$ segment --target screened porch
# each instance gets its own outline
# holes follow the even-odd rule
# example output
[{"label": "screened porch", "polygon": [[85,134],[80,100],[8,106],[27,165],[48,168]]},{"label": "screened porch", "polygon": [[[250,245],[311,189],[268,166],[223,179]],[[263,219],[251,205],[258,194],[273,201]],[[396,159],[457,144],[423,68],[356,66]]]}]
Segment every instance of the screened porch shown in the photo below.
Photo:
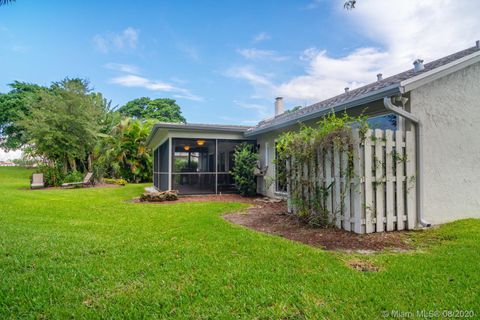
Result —
[{"label": "screened porch", "polygon": [[210,194],[231,193],[235,192],[235,185],[230,172],[234,164],[234,153],[236,146],[242,143],[248,143],[255,146],[256,140],[229,139],[195,138],[169,137],[153,151],[154,170],[153,175],[154,186],[159,190],[178,190],[180,194]]}]

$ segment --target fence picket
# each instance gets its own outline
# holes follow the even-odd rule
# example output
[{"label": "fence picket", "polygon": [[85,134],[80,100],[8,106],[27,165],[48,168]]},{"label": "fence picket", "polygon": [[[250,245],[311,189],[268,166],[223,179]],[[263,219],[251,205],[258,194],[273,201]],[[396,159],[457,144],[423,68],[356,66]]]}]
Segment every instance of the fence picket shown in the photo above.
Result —
[{"label": "fence picket", "polygon": [[332,150],[330,146],[326,147],[326,152],[324,160],[325,164],[324,175],[325,173],[325,186],[327,194],[326,195],[326,209],[328,213],[328,222],[331,223],[333,219],[332,213],[333,208],[332,203],[332,188],[333,190],[332,181],[333,183],[332,174]]},{"label": "fence picket", "polygon": [[335,213],[335,224],[338,228],[342,228],[342,222],[341,199],[341,189],[340,168],[341,170],[340,163],[340,150],[337,144],[335,144],[333,150],[333,170],[334,182],[332,195],[332,199],[334,208],[333,209],[333,213]]},{"label": "fence picket", "polygon": [[375,155],[374,159],[375,179],[375,203],[376,225],[376,232],[384,232],[384,219],[385,215],[384,198],[384,189],[383,176],[384,178],[383,169],[384,164],[383,147],[383,130],[376,129],[374,132],[375,140]]},{"label": "fence picket", "polygon": [[349,153],[348,155],[349,150],[347,145],[343,145],[341,151],[341,177],[342,185],[341,189],[342,195],[341,204],[343,216],[343,228],[347,231],[351,231],[350,210],[351,210],[350,189],[351,187],[349,177]]},{"label": "fence picket", "polygon": [[302,199],[310,211],[311,209],[309,198],[309,188],[308,183],[309,179],[308,170],[308,163],[303,163],[301,167],[302,183]]},{"label": "fence picket", "polygon": [[366,138],[364,142],[363,159],[364,157],[364,171],[365,191],[364,189],[365,197],[365,201],[364,205],[365,209],[365,213],[366,233],[371,233],[374,231],[372,218],[373,206],[373,196],[372,161],[372,130],[368,129],[366,134]]},{"label": "fence picket", "polygon": [[404,230],[404,216],[405,212],[404,205],[404,183],[403,185],[404,177],[404,162],[405,156],[402,144],[403,140],[403,131],[395,131],[395,141],[396,147],[394,160],[395,158],[396,176],[396,187],[397,223],[397,230]]},{"label": "fence picket", "polygon": [[385,174],[386,181],[385,185],[386,193],[386,230],[390,231],[394,230],[394,201],[393,178],[393,153],[392,155],[393,147],[393,132],[390,130],[386,130],[385,133],[386,142],[385,155],[385,163],[386,171],[385,169],[386,176]]},{"label": "fence picket", "polygon": [[406,134],[406,153],[407,157],[405,183],[406,187],[407,199],[407,225],[409,230],[415,229],[416,223],[416,165],[415,167],[416,160],[414,140],[413,133],[409,130]]},{"label": "fence picket", "polygon": [[292,195],[292,212],[297,215],[298,207],[298,185],[299,181],[296,158],[292,156],[291,161],[291,168],[292,186],[290,189],[290,191]]},{"label": "fence picket", "polygon": [[319,213],[320,215],[324,214],[325,207],[326,205],[324,197],[323,191],[325,187],[325,180],[324,159],[324,153],[322,149],[319,149],[317,152],[317,193],[319,196]]},{"label": "fence picket", "polygon": [[291,157],[286,160],[286,169],[287,187],[286,185],[287,193],[287,211],[288,213],[292,213],[293,212],[292,203],[291,186],[292,184],[291,169],[291,161],[292,161]]},{"label": "fence picket", "polygon": [[309,195],[312,213],[313,211],[316,215],[318,212],[317,213],[316,195],[316,186],[317,176],[315,162],[315,157],[312,157],[310,162],[309,165],[308,171],[309,177]]},{"label": "fence picket", "polygon": [[351,215],[354,221],[353,230],[356,233],[363,233],[362,220],[362,198],[361,194],[362,190],[361,179],[363,177],[361,169],[361,144],[360,133],[358,129],[354,129],[352,135],[353,148],[352,152],[353,162],[353,182],[351,186],[352,206]]}]

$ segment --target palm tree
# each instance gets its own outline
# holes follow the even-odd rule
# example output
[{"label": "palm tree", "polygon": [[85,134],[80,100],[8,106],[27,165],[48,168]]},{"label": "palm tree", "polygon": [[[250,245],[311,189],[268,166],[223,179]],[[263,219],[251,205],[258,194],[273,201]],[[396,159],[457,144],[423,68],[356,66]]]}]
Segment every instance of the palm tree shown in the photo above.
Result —
[{"label": "palm tree", "polygon": [[16,1],[17,0],[0,0],[0,6],[12,3]]}]

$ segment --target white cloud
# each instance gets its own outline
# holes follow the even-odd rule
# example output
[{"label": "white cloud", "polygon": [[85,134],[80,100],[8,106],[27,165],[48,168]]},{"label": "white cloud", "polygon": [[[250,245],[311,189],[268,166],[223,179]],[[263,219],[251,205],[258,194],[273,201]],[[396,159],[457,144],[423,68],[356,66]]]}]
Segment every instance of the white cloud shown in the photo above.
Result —
[{"label": "white cloud", "polygon": [[270,50],[263,50],[252,48],[248,48],[246,49],[238,49],[237,52],[241,55],[247,59],[255,60],[256,59],[266,59],[274,61],[283,61],[288,59],[287,57],[279,55],[276,51]]},{"label": "white cloud", "polygon": [[271,38],[269,34],[265,32],[262,32],[254,36],[253,41],[255,43],[262,42],[271,39]]},{"label": "white cloud", "polygon": [[305,50],[301,58],[309,63],[306,70],[306,74],[292,78],[288,81],[277,86],[277,90],[278,94],[287,98],[296,99],[308,100],[312,101],[327,98],[342,92],[345,87],[353,88],[374,81],[378,72],[382,67],[390,58],[389,54],[373,48],[364,48],[356,50],[345,57],[337,58],[329,57],[326,51],[319,51],[313,48]]},{"label": "white cloud", "polygon": [[191,100],[196,101],[204,101],[203,97],[192,94],[189,90],[172,85],[172,84],[156,80],[152,80],[142,77],[135,75],[126,75],[124,76],[116,77],[110,80],[111,83],[120,85],[126,87],[138,87],[147,89],[153,91],[159,91],[164,92],[171,93],[173,97],[178,98]]},{"label": "white cloud", "polygon": [[133,74],[139,74],[140,72],[140,68],[134,65],[125,64],[115,63],[108,63],[103,66],[103,67],[109,69],[122,72]]},{"label": "white cloud", "polygon": [[228,70],[226,74],[228,76],[234,78],[247,80],[250,84],[255,85],[259,85],[269,87],[273,87],[272,81],[270,80],[268,75],[263,75],[257,72],[253,66],[243,66],[239,67],[235,67]]},{"label": "white cloud", "polygon": [[251,111],[254,112],[255,117],[254,119],[246,120],[241,120],[242,124],[252,125],[257,123],[261,120],[266,118],[270,116],[271,112],[272,110],[273,112],[273,107],[269,108],[268,106],[260,104],[254,103],[247,103],[234,100],[233,103],[239,107],[243,109],[246,109]]},{"label": "white cloud", "polygon": [[[412,61],[416,58],[420,57],[428,61],[474,45],[474,41],[480,36],[479,30],[480,22],[477,15],[480,10],[480,2],[467,0],[425,0],[421,1],[409,0],[381,1],[365,0],[356,6],[355,10],[342,12],[365,34],[372,39],[376,40],[383,44],[388,52],[394,56],[393,64],[404,66],[407,63],[409,68]],[[398,66],[391,68],[398,70]]]},{"label": "white cloud", "polygon": [[[323,50],[307,49],[299,59],[307,62],[305,73],[276,86],[278,94],[294,99],[308,99],[311,103],[334,95],[342,93],[345,86],[353,88],[375,81],[375,75],[380,72],[387,76],[409,69],[416,58],[421,58],[428,62],[457,51],[473,46],[476,39],[480,38],[480,21],[477,16],[480,11],[480,2],[467,0],[426,0],[422,1],[410,0],[393,0],[389,1],[373,0],[363,0],[352,10],[347,11],[339,4],[337,9],[342,20],[350,23],[352,32],[358,32],[378,44],[378,48],[370,46],[359,48],[341,57],[333,57]],[[312,6],[321,2],[313,1]]]},{"label": "white cloud", "polygon": [[274,95],[276,91],[276,87],[272,79],[273,74],[263,73],[257,70],[254,66],[250,65],[244,65],[246,66],[231,67],[225,74],[225,76],[246,81],[252,87],[254,91],[248,98],[255,99],[270,99]]},{"label": "white cloud", "polygon": [[103,53],[107,53],[111,51],[121,51],[129,49],[135,49],[137,45],[139,30],[129,27],[118,33],[114,33],[98,34],[93,37],[93,42],[97,50]]}]

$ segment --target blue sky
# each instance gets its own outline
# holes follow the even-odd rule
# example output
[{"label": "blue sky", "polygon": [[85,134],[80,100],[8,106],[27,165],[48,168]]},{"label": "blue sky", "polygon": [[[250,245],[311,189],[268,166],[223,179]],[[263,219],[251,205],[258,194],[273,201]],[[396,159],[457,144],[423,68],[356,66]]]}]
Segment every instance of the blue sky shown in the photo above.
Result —
[{"label": "blue sky", "polygon": [[188,122],[241,124],[250,125],[272,115],[274,96],[284,96],[288,107],[309,104],[342,92],[345,86],[352,88],[375,80],[375,75],[381,71],[385,76],[410,68],[412,60],[419,58],[430,60],[473,45],[479,34],[480,27],[477,17],[480,8],[479,1],[424,0],[421,4],[412,0],[360,0],[355,11],[343,10],[343,1],[312,0],[280,1],[206,1],[48,1],[18,0],[13,4],[0,8],[0,92],[6,92],[8,83],[17,80],[47,85],[66,76],[88,78],[94,88],[119,105],[140,96],[176,98]]}]

